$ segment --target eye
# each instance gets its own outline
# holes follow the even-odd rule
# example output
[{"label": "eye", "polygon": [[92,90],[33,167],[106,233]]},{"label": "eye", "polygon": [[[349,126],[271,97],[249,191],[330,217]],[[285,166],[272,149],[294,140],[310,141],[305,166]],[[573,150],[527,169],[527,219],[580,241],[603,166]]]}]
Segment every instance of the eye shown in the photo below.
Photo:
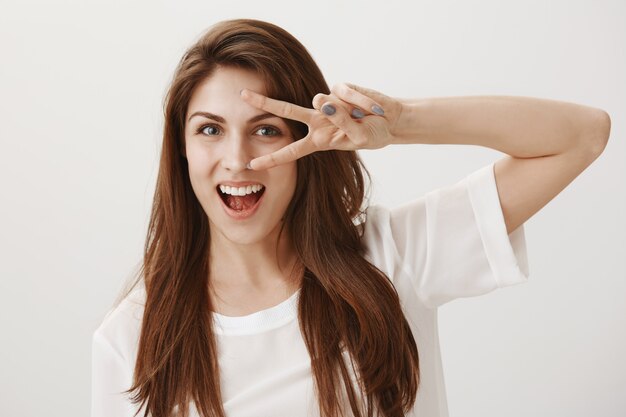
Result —
[{"label": "eye", "polygon": [[263,134],[260,136],[279,136],[283,133],[280,130],[272,126],[263,126],[258,129],[257,128],[257,132],[264,130],[267,132],[269,129],[270,133],[271,134]]},{"label": "eye", "polygon": [[[218,126],[211,124],[207,124],[209,125],[203,125],[198,128],[196,132],[198,135],[198,133],[202,133],[208,136],[213,136],[216,134],[214,133],[207,133],[210,131],[215,132],[215,130],[218,130],[219,132],[219,127],[216,127]],[[206,132],[205,134],[205,129],[211,129]]]},{"label": "eye", "polygon": [[[197,127],[196,134],[202,134],[208,136],[215,136],[220,134],[221,130],[219,127],[213,124],[208,124]],[[261,133],[260,136],[270,136],[268,137],[276,136],[280,136],[283,134],[279,129],[272,126],[266,125],[267,126],[262,126],[258,128],[255,132],[264,131],[266,133]]]}]

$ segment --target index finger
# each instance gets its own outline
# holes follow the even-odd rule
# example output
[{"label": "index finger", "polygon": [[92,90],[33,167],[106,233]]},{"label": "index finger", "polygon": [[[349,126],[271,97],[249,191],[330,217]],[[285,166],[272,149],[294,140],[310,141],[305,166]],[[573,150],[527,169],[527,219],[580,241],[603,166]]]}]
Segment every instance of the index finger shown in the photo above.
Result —
[{"label": "index finger", "polygon": [[313,142],[306,137],[305,138],[295,141],[272,153],[258,157],[250,161],[249,166],[254,170],[262,170],[271,168],[283,164],[294,161],[302,157],[310,154],[316,151],[317,148]]},{"label": "index finger", "polygon": [[298,106],[292,103],[274,99],[268,97],[247,89],[242,89],[240,93],[242,99],[253,106],[284,118],[295,120],[305,123],[309,122],[313,110]]}]

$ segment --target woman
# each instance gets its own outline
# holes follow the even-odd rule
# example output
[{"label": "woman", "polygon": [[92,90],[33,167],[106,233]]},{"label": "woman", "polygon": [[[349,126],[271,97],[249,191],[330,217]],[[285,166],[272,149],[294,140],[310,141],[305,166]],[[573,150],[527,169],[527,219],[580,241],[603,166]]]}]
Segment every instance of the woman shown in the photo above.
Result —
[{"label": "woman", "polygon": [[[184,54],[166,97],[163,148],[142,268],[134,284],[93,335],[93,416],[172,415],[230,416],[381,415],[447,415],[437,329],[437,307],[455,298],[477,295],[528,280],[524,222],[561,191],[601,153],[609,136],[610,120],[604,111],[569,103],[518,97],[475,97],[401,101],[361,87],[341,83],[330,91],[320,71],[304,47],[282,28],[259,20],[239,19],[217,23]],[[354,150],[381,148],[391,143],[451,143],[484,145],[509,154],[459,181],[392,210],[365,204],[365,170]]]}]

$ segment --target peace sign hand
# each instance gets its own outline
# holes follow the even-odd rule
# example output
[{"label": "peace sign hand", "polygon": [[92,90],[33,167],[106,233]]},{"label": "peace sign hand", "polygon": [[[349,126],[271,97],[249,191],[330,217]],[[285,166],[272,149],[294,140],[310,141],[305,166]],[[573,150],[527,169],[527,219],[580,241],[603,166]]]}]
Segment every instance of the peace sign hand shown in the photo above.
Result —
[{"label": "peace sign hand", "polygon": [[[272,153],[253,159],[248,165],[255,170],[266,169],[295,160],[314,152],[334,149],[341,150],[374,149],[381,148],[393,142],[395,129],[402,110],[402,105],[400,101],[384,95],[376,91],[346,83],[342,83],[332,87],[330,95],[318,93],[313,100],[314,109],[305,108],[288,102],[273,99],[247,89],[242,90],[241,95],[243,100],[255,107],[284,118],[300,121],[309,127],[308,135]],[[335,111],[329,114],[323,111],[330,105]]]}]

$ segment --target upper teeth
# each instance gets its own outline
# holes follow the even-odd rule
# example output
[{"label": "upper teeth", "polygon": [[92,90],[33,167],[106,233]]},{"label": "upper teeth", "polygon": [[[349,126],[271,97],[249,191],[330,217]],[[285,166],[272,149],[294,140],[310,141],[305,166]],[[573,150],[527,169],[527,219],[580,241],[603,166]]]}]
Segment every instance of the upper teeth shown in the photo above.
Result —
[{"label": "upper teeth", "polygon": [[218,185],[222,193],[237,196],[242,196],[248,194],[255,193],[261,190],[265,186],[258,184],[254,185],[250,185],[243,187],[234,187],[222,185]]}]

